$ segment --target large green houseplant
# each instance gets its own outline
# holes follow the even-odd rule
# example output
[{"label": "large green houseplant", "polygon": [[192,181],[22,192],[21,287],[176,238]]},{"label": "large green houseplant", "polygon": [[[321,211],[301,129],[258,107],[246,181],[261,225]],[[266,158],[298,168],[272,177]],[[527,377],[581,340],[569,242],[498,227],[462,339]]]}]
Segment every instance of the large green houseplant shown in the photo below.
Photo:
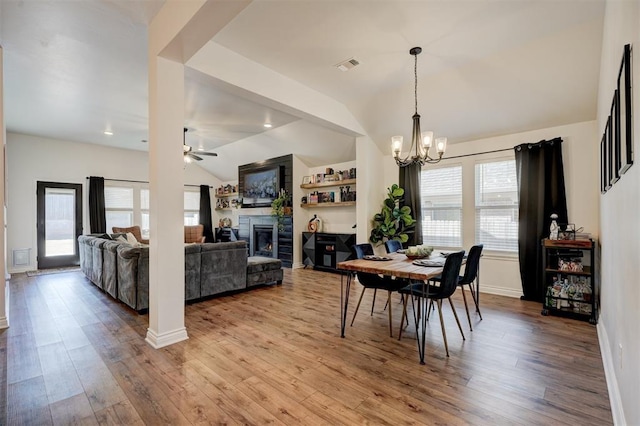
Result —
[{"label": "large green houseplant", "polygon": [[383,243],[388,240],[397,240],[403,243],[407,243],[409,236],[407,235],[413,231],[415,220],[411,214],[411,209],[408,205],[400,207],[400,203],[403,199],[404,189],[394,183],[388,190],[387,198],[384,200],[381,212],[376,214],[373,219],[373,228],[370,235],[370,241],[375,244]]}]

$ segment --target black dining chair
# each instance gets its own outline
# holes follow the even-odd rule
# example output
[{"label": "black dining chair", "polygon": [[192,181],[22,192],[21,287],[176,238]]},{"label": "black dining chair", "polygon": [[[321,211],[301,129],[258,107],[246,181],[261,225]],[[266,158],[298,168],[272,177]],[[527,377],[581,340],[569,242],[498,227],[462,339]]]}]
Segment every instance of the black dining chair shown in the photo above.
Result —
[{"label": "black dining chair", "polygon": [[[483,244],[479,244],[471,247],[468,254],[465,266],[465,270],[463,275],[458,277],[458,285],[461,289],[466,312],[470,329],[470,331],[473,331],[468,305],[466,297],[465,286],[468,286],[478,314],[482,321],[482,316],[479,308],[477,296],[475,291],[474,284],[477,278],[479,269],[479,264],[483,248]],[[440,277],[437,277],[432,280],[439,283]]]},{"label": "black dining chair", "polygon": [[[376,274],[357,272],[356,275],[363,288],[355,310],[351,324],[352,326],[356,316],[363,297],[366,290],[370,288],[374,289],[374,296],[372,305],[371,316],[373,313],[377,288],[388,292],[387,303],[389,303],[391,297],[392,292],[396,292],[407,284],[405,281],[392,279],[391,277],[384,277]],[[357,259],[361,259],[365,256],[374,254],[372,245],[367,243],[353,245],[352,248],[354,255]],[[390,336],[393,337],[392,330],[392,310],[389,304],[389,322]]]},{"label": "black dining chair", "polygon": [[387,240],[385,243],[385,248],[387,253],[394,253],[403,248],[401,242],[397,240]]},{"label": "black dining chair", "polygon": [[[449,356],[448,345],[442,314],[442,299],[448,299],[463,339],[465,340],[464,334],[461,325],[451,298],[457,288],[459,275],[465,251],[452,253],[447,256],[440,278],[440,285],[436,286],[426,283],[414,283],[398,291],[405,296],[401,325],[406,315],[406,311],[408,295],[412,297],[412,303],[414,298],[430,300],[428,302],[435,302],[438,310],[447,358]],[[414,308],[414,317],[416,325],[416,332],[418,332],[418,321],[417,314]],[[424,328],[427,322],[423,321],[422,325],[423,329],[423,342],[424,340]],[[417,307],[423,306],[418,299]],[[402,332],[401,328],[399,335],[400,340]]]}]

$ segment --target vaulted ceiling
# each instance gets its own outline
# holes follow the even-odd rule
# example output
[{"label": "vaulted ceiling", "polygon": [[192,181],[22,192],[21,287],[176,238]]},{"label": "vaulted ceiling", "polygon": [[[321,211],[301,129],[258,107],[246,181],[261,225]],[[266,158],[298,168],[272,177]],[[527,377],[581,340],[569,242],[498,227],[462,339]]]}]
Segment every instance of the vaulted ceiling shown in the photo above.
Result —
[{"label": "vaulted ceiling", "polygon": [[[432,129],[453,143],[595,119],[604,7],[603,1],[489,1],[363,1],[277,1],[255,0],[213,38],[212,42],[344,104],[383,152],[390,152],[390,136],[401,133],[408,139],[413,109],[413,59],[408,52],[413,45],[424,48],[418,59],[418,110],[422,117],[423,130]],[[4,50],[5,84],[5,115],[7,130],[59,139],[144,150],[147,137],[147,25],[162,6],[162,1],[101,1],[0,2],[0,38]],[[185,110],[189,144],[221,153],[220,157],[206,159],[198,164],[225,180],[234,178],[229,173],[242,162],[242,152],[250,139],[262,136],[264,155],[295,152],[311,166],[352,160],[355,154],[353,135],[332,134],[336,129],[316,129],[300,115],[244,97],[199,71],[187,69]],[[347,72],[340,72],[334,65],[353,57],[361,64]],[[311,142],[293,141],[287,134],[307,133]],[[103,136],[102,131],[113,130],[114,136]],[[274,125],[270,130],[262,126],[267,121]],[[315,140],[330,141],[328,146]]]}]

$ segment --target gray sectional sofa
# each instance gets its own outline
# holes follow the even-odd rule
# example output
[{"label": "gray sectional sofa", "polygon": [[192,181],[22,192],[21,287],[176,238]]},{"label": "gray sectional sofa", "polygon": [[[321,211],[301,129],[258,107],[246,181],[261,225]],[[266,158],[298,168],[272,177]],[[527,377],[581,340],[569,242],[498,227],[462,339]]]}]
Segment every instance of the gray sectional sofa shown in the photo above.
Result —
[{"label": "gray sectional sofa", "polygon": [[[194,244],[185,245],[185,301],[194,301],[230,291],[245,289],[259,284],[282,283],[283,274],[280,261],[276,259],[252,257],[247,257],[246,241]],[[129,244],[96,236],[79,236],[80,268],[90,281],[110,295],[137,311],[142,311],[148,308],[149,293],[149,246],[133,247]],[[255,267],[256,263],[261,264],[259,268]],[[266,267],[270,273],[265,274]]]}]

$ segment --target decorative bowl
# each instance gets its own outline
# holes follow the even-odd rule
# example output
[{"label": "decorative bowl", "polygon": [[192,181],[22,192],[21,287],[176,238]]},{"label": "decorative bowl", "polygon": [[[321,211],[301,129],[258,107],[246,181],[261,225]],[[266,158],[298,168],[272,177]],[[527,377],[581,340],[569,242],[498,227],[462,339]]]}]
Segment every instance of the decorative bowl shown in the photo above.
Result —
[{"label": "decorative bowl", "polygon": [[424,245],[420,245],[416,246],[411,246],[404,250],[404,254],[411,260],[427,258],[430,256],[433,251],[433,247]]},{"label": "decorative bowl", "polygon": [[404,253],[406,257],[412,260],[419,259],[427,258],[431,255],[425,254],[414,254],[412,255],[405,252],[406,253]]}]

